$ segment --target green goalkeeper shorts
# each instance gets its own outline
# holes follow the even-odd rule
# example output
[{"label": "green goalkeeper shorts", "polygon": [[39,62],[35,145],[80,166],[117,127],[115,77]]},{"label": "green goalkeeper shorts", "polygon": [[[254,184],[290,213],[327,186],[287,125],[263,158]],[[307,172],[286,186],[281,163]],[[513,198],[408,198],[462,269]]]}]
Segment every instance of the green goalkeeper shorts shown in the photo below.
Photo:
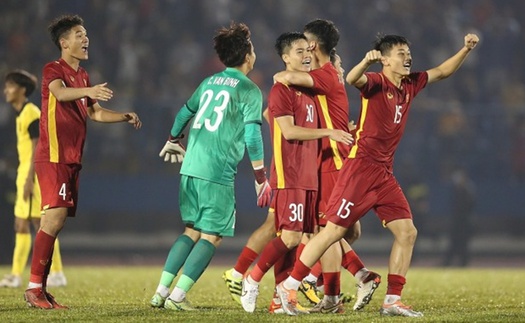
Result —
[{"label": "green goalkeeper shorts", "polygon": [[182,220],[185,225],[193,226],[194,229],[206,234],[231,237],[234,235],[235,221],[235,199],[233,186],[227,186],[198,178],[182,175],[180,184],[179,199]]}]

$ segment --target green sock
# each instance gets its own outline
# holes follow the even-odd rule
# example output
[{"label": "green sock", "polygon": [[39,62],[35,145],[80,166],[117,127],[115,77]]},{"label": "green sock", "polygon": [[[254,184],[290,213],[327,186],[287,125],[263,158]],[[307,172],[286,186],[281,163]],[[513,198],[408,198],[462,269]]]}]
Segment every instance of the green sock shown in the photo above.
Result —
[{"label": "green sock", "polygon": [[176,287],[176,288],[180,288],[182,290],[186,293],[191,289],[195,282],[194,280],[184,274],[183,273],[177,282]]},{"label": "green sock", "polygon": [[159,284],[164,286],[168,288],[168,291],[171,286],[172,283],[176,276],[171,273],[164,271],[163,271],[161,275],[160,281]]},{"label": "green sock", "polygon": [[177,238],[172,247],[167,257],[163,272],[161,276],[160,284],[165,286],[170,287],[174,279],[183,265],[195,244],[191,238],[186,235],[182,234]]},{"label": "green sock", "polygon": [[200,239],[195,245],[195,246],[187,258],[186,262],[185,262],[182,275],[177,283],[176,287],[180,288],[187,292],[200,277],[209,264],[214,255],[216,248],[213,244],[208,241],[204,239]]}]

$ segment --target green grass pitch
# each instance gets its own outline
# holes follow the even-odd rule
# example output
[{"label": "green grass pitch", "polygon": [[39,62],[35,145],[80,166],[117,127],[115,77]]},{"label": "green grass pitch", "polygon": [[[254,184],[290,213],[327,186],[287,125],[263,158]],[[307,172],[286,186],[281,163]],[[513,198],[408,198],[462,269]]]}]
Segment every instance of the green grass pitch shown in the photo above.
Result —
[{"label": "green grass pitch", "polygon": [[[66,268],[68,287],[50,289],[58,301],[69,306],[70,310],[43,310],[28,308],[23,299],[24,288],[14,289],[0,289],[0,322],[288,322],[394,322],[407,320],[407,318],[384,318],[377,314],[386,290],[386,267],[377,271],[383,275],[383,281],[370,304],[359,312],[353,312],[350,304],[346,305],[346,314],[322,314],[291,317],[266,313],[273,290],[273,275],[269,273],[262,283],[256,312],[252,314],[245,313],[240,306],[232,301],[221,278],[224,267],[209,267],[188,295],[188,299],[201,310],[194,312],[174,312],[149,307],[149,300],[156,288],[162,267],[114,266],[72,266]],[[424,313],[425,317],[414,319],[420,322],[525,322],[525,269],[467,269],[413,268],[409,272],[402,299],[415,309]],[[353,277],[343,271],[342,278],[342,291],[355,293]],[[8,273],[9,267],[1,266],[0,273]],[[301,294],[300,303],[307,305]]]}]

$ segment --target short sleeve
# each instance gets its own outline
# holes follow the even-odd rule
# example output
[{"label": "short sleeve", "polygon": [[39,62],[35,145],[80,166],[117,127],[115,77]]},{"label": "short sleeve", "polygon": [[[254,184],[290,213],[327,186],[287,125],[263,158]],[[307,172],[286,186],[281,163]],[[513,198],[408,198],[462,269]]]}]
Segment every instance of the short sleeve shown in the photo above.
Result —
[{"label": "short sleeve", "polygon": [[317,94],[323,95],[327,94],[331,91],[335,84],[339,83],[337,72],[334,67],[333,71],[329,68],[333,67],[331,63],[326,63],[331,66],[326,66],[326,64],[321,68],[316,69],[309,72],[310,76],[313,78],[314,84],[312,90]]},{"label": "short sleeve", "polygon": [[30,123],[28,127],[28,132],[31,139],[35,139],[39,138],[39,119],[36,119]]},{"label": "short sleeve", "polygon": [[380,73],[372,72],[368,72],[364,74],[367,79],[367,81],[363,87],[359,88],[359,90],[363,96],[363,97],[367,98],[371,97],[374,93],[376,93],[381,90],[383,81],[383,77]]},{"label": "short sleeve", "polygon": [[425,88],[428,82],[428,74],[425,70],[425,72],[417,72],[410,74],[410,78],[413,84],[413,91],[412,96],[415,97],[421,90]]},{"label": "short sleeve", "polygon": [[294,115],[294,111],[292,109],[293,105],[292,98],[290,93],[292,93],[290,89],[281,83],[276,83],[271,89],[268,101],[268,108],[270,112],[274,118],[285,116]]},{"label": "short sleeve", "polygon": [[51,62],[53,63],[46,64],[46,65],[43,70],[43,80],[42,85],[48,87],[51,82],[57,79],[63,80],[63,73],[61,68],[59,64],[55,62]]}]

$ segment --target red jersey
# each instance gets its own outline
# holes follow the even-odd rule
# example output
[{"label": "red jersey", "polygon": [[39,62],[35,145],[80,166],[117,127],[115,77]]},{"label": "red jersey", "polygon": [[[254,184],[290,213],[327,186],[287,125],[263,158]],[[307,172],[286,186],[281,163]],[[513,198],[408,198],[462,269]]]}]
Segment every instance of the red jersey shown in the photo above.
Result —
[{"label": "red jersey", "polygon": [[87,110],[88,106],[92,106],[96,101],[87,97],[81,98],[74,101],[62,102],[58,101],[54,95],[49,91],[49,84],[56,79],[60,79],[66,87],[74,88],[91,87],[88,74],[81,66],[77,72],[62,59],[44,65],[42,80],[42,103],[41,108],[42,112],[40,122],[40,137],[35,154],[35,161],[40,162],[46,162],[70,164],[81,164],[83,148],[86,136],[86,124]]},{"label": "red jersey", "polygon": [[305,141],[295,140],[286,140],[283,135],[275,119],[284,116],[293,116],[295,125],[307,128],[317,129],[319,123],[313,96],[307,89],[291,86],[287,86],[280,83],[275,83],[271,89],[268,98],[268,105],[270,120],[270,126],[273,150],[270,181],[270,187],[277,189],[286,189],[291,188],[317,191],[318,183],[318,166],[317,162],[318,152],[318,140],[309,140]]},{"label": "red jersey", "polygon": [[428,79],[428,74],[424,72],[411,73],[400,82],[402,87],[398,88],[381,73],[370,72],[365,74],[368,82],[360,89],[362,98],[362,108],[356,132],[356,141],[349,154],[349,158],[368,158],[376,162],[385,164],[389,170],[392,170],[394,154],[404,132],[405,127],[412,100],[426,86]]},{"label": "red jersey", "polygon": [[[335,67],[329,62],[320,68],[309,72],[314,81],[313,91],[317,95],[318,103],[318,112],[320,116],[321,123],[320,127],[323,128],[344,130],[348,133],[348,121],[349,105],[347,95],[343,81],[340,77]],[[342,166],[343,161],[349,152],[350,146],[332,140],[328,137],[324,137],[321,141],[322,148],[320,166],[321,172],[329,172],[339,170]]]}]

